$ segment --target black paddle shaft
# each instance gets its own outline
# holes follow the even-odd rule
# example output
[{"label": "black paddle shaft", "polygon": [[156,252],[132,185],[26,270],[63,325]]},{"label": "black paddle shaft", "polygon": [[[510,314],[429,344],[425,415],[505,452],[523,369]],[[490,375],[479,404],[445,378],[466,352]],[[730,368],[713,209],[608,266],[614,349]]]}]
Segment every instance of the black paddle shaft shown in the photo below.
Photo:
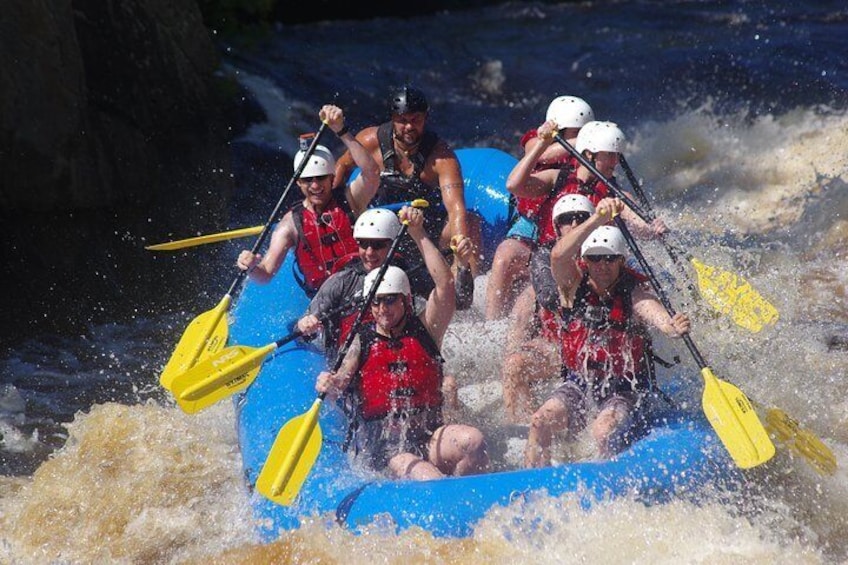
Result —
[{"label": "black paddle shaft", "polygon": [[[317,318],[322,324],[339,314],[350,306],[346,303],[338,306],[321,316]],[[275,341],[274,343],[276,347],[280,347],[302,336],[303,332],[298,329],[296,329],[286,336]]]},{"label": "black paddle shaft", "polygon": [[637,195],[640,201],[644,206],[647,213],[650,215],[654,214],[652,207],[639,181],[636,177],[635,174],[623,154],[619,154],[619,162],[623,169],[633,190]]},{"label": "black paddle shaft", "polygon": [[[670,316],[674,317],[675,311],[670,300],[659,282],[658,278],[642,253],[631,233],[629,231],[625,223],[620,217],[616,216],[614,220],[641,267],[647,275],[652,286],[658,297]],[[688,333],[682,335],[682,339],[693,356],[700,369],[702,369],[707,366],[706,362],[695,345]]]},{"label": "black paddle shaft", "polygon": [[[257,238],[251,250],[251,254],[256,254],[262,246],[267,238],[272,224],[276,221],[280,212],[284,205],[290,191],[295,182],[300,176],[308,163],[310,158],[315,151],[322,135],[327,127],[327,122],[322,122],[310,145],[306,150],[303,157],[286,186],[280,198],[265,224],[262,231]],[[227,294],[233,296],[248,274],[248,270],[238,270],[240,271],[228,290]]]}]

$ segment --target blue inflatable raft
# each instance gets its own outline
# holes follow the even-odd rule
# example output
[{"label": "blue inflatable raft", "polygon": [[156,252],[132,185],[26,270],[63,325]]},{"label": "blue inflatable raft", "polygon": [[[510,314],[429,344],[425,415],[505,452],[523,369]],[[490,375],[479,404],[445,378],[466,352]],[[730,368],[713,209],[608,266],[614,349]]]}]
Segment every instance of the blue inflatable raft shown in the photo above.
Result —
[{"label": "blue inflatable raft", "polygon": [[[649,503],[659,503],[676,496],[691,496],[703,485],[714,485],[717,479],[729,479],[735,472],[733,464],[700,411],[700,382],[696,374],[686,378],[694,387],[674,392],[674,406],[668,403],[653,417],[653,427],[618,456],[608,461],[565,464],[542,469],[506,471],[468,477],[452,477],[431,481],[393,481],[356,468],[342,448],[347,428],[346,418],[332,402],[324,403],[319,413],[324,445],[293,506],[282,507],[254,492],[252,503],[265,540],[277,539],[281,531],[297,528],[304,517],[333,515],[338,522],[353,528],[390,519],[399,531],[418,525],[436,536],[459,537],[471,535],[474,525],[495,505],[506,505],[537,492],[553,496],[578,492],[588,506],[593,499],[627,494]],[[290,419],[306,412],[315,400],[314,378],[326,365],[323,355],[309,344],[294,342],[280,348],[265,364],[252,385],[235,399],[238,433],[246,480],[252,488],[279,430]],[[230,343],[261,347],[288,334],[309,303],[292,276],[292,253],[270,285],[247,284],[231,316]],[[496,149],[474,148],[457,151],[466,181],[467,206],[483,217],[488,258],[508,229],[510,209],[504,181],[517,160]]]}]

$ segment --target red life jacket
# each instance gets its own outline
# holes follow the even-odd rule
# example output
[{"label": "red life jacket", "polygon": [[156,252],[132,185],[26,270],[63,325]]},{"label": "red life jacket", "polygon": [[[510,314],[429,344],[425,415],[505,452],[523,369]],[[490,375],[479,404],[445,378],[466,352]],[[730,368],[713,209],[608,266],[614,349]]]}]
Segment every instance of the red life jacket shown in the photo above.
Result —
[{"label": "red life jacket", "polygon": [[644,276],[629,269],[625,269],[611,296],[605,300],[592,290],[588,283],[588,276],[585,272],[576,293],[574,307],[561,309],[562,323],[561,339],[562,349],[563,376],[567,378],[576,375],[595,389],[612,380],[626,381],[632,390],[643,390],[650,387],[653,373],[650,336],[644,326],[634,318],[632,307],[632,289],[645,280]]},{"label": "red life jacket", "polygon": [[[541,206],[536,220],[539,228],[539,245],[549,245],[556,241],[557,236],[552,217],[554,204],[563,196],[569,194],[581,194],[585,196],[595,205],[608,194],[608,186],[600,180],[593,185],[582,182],[575,175],[571,175],[555,188],[554,195],[546,200]],[[558,184],[562,176],[556,180]]]},{"label": "red life jacket", "polygon": [[540,322],[540,335],[547,340],[555,343],[560,340],[561,328],[557,314],[548,309],[543,306],[537,304],[537,312]]},{"label": "red life jacket", "polygon": [[302,274],[301,285],[310,297],[330,275],[338,270],[348,262],[358,257],[358,247],[353,237],[353,219],[349,207],[340,205],[335,196],[319,216],[299,203],[292,208],[292,216],[298,235],[298,244],[295,250],[295,257],[298,268]]},{"label": "red life jacket", "polygon": [[401,336],[392,338],[378,334],[373,323],[369,324],[360,335],[362,345],[360,363],[355,379],[361,414],[365,420],[379,419],[395,411],[412,409],[441,408],[442,401],[443,360],[434,341],[417,316],[409,316]]}]

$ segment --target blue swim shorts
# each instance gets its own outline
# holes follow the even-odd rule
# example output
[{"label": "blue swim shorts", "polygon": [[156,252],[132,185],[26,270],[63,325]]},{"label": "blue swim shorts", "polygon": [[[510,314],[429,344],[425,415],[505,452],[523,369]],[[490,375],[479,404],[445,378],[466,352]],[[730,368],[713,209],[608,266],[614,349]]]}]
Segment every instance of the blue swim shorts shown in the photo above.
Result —
[{"label": "blue swim shorts", "polygon": [[507,233],[506,237],[516,239],[527,241],[533,243],[538,243],[539,232],[538,227],[534,222],[522,215],[517,215],[516,220],[515,220]]}]

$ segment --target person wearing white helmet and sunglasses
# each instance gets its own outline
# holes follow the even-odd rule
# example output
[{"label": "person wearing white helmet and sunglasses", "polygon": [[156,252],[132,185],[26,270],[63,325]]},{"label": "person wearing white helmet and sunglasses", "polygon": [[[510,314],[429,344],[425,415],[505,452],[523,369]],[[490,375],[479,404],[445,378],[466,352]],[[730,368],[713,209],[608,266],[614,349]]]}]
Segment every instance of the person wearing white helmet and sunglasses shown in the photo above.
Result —
[{"label": "person wearing white helmet and sunglasses", "polygon": [[584,222],[575,226],[560,238],[551,251],[552,273],[557,285],[562,329],[560,333],[562,383],[532,416],[525,454],[525,467],[548,466],[551,461],[550,448],[555,434],[565,432],[570,439],[588,426],[600,458],[610,458],[621,446],[619,439],[627,440],[627,433],[638,420],[646,395],[655,387],[651,338],[648,328],[652,327],[672,338],[678,338],[690,331],[690,320],[686,314],[678,313],[671,318],[660,301],[645,285],[645,276],[625,266],[628,246],[619,228],[609,224],[610,218],[623,213],[626,207],[619,198],[605,198],[598,203],[595,212]]},{"label": "person wearing white helmet and sunglasses", "polygon": [[[556,376],[560,373],[559,298],[556,284],[551,271],[550,247],[539,247],[533,253],[530,261],[531,283],[520,295],[513,310],[514,316],[507,338],[505,355],[502,367],[503,397],[507,419],[515,424],[527,422],[533,410],[532,386]],[[587,220],[595,210],[595,206],[583,195],[568,194],[560,198],[553,208],[554,223],[559,237]]]},{"label": "person wearing white helmet and sunglasses", "polygon": [[[511,192],[516,211],[515,218],[505,238],[497,247],[488,276],[485,313],[488,320],[500,319],[510,312],[517,297],[526,286],[529,279],[528,267],[531,253],[536,246],[538,239],[537,215],[547,196],[530,197],[519,195],[514,184],[522,182],[518,172],[523,170],[527,163],[528,155],[534,155],[531,171],[546,169],[556,170],[567,176],[577,169],[578,161],[558,144],[547,144],[541,154],[536,155],[534,148],[541,143],[536,127],[525,133],[519,142],[524,152],[524,157],[513,170],[507,182],[507,189]],[[572,144],[582,127],[594,119],[594,113],[587,101],[575,96],[558,96],[551,101],[546,112],[546,122],[553,122],[561,136]]]},{"label": "person wearing white helmet and sunglasses", "polygon": [[[297,328],[307,336],[314,335],[323,330],[323,344],[326,356],[335,360],[335,353],[346,338],[357,316],[363,296],[361,290],[365,276],[379,268],[385,262],[392,244],[399,234],[402,221],[409,222],[408,235],[425,261],[423,267],[430,273],[427,284],[417,283],[421,278],[413,279],[412,291],[414,295],[426,298],[433,286],[431,263],[437,260],[424,254],[433,244],[424,231],[424,210],[413,207],[404,207],[397,214],[385,208],[370,208],[361,214],[354,224],[353,234],[357,247],[358,259],[348,263],[324,282],[310,302],[306,314],[297,322]],[[455,253],[459,261],[467,262],[473,252],[473,246],[467,239],[460,242]],[[407,270],[421,268],[415,260],[411,261],[402,255],[396,253],[391,263]],[[444,260],[439,253],[439,261]]]},{"label": "person wearing white helmet and sunglasses", "polygon": [[[355,337],[337,372],[324,371],[317,376],[316,391],[334,396],[346,393],[356,454],[366,456],[369,467],[397,478],[424,480],[450,475],[478,474],[487,471],[489,461],[483,434],[472,426],[444,423],[442,386],[445,375],[440,351],[444,336],[455,311],[455,286],[450,267],[434,244],[426,237],[422,222],[409,223],[410,234],[419,246],[435,285],[423,310],[418,314],[414,309],[409,279],[403,270],[395,266],[388,266],[369,307],[371,320]],[[376,282],[381,269],[374,269],[363,279],[362,294],[367,296]]]},{"label": "person wearing white helmet and sunglasses", "polygon": [[[358,313],[358,302],[361,297],[362,282],[367,274],[382,266],[387,257],[392,243],[400,232],[401,226],[398,214],[383,208],[371,208],[362,213],[357,219],[352,229],[357,251],[357,260],[351,262],[329,277],[321,286],[309,304],[306,314],[298,321],[297,327],[305,336],[311,336],[323,330],[323,344],[326,355],[333,360],[338,347],[342,344],[351,328]],[[405,212],[406,217],[413,218],[422,214],[420,210]],[[403,258],[395,254],[394,261],[403,264]]]},{"label": "person wearing white helmet and sunglasses", "polygon": [[[346,129],[343,111],[335,105],[324,105],[318,115],[338,135],[362,171],[361,175],[349,184],[334,190],[335,160],[331,152],[323,145],[317,145],[295,182],[303,195],[303,200],[295,205],[284,215],[275,228],[264,256],[246,249],[241,252],[237,260],[237,267],[247,271],[251,280],[264,284],[272,279],[284,262],[289,250],[294,250],[298,273],[297,279],[309,297],[313,296],[324,281],[336,270],[357,255],[352,230],[354,219],[363,211],[376,193],[379,182],[379,168],[369,153]],[[308,139],[301,138],[304,145],[294,158],[295,171],[300,166],[306,153]]]}]

